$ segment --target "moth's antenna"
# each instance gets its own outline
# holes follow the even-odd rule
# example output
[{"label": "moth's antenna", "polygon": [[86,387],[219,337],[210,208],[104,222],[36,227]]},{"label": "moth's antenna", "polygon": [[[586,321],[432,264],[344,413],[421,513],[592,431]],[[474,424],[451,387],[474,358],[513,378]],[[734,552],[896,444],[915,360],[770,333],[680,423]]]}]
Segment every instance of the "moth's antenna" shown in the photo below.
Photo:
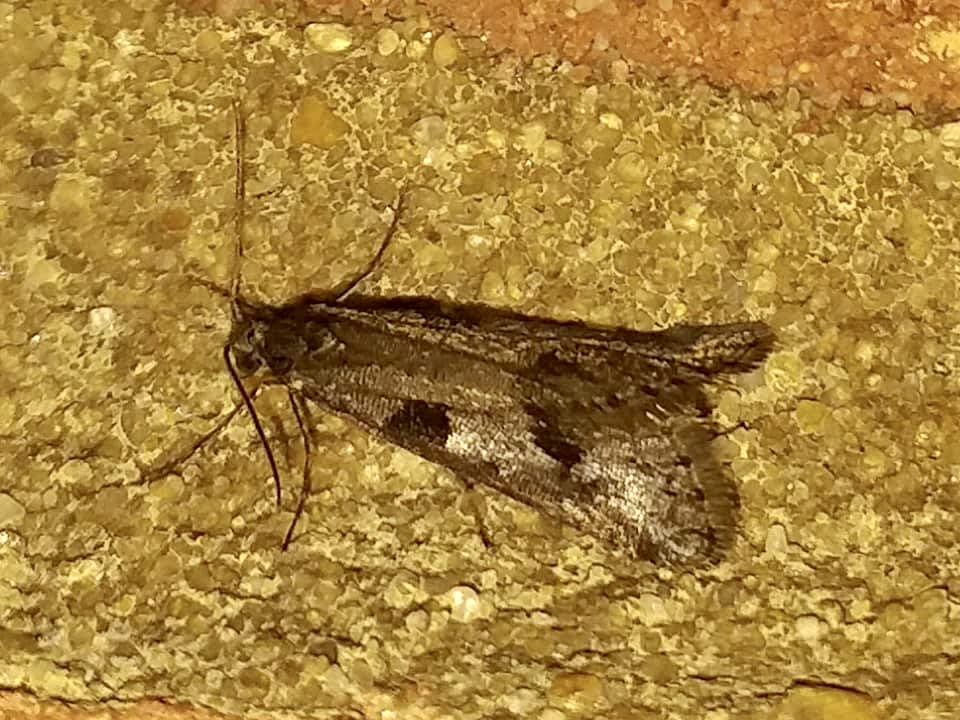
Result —
[{"label": "moth's antenna", "polygon": [[367,277],[376,269],[388,247],[391,243],[398,227],[405,197],[405,189],[400,192],[396,205],[392,208],[393,217],[390,225],[377,251],[365,267],[355,275],[340,284],[331,293],[337,301],[341,300],[352,291]]},{"label": "moth's antenna", "polygon": [[239,319],[240,314],[237,300],[240,288],[240,274],[243,255],[243,243],[245,224],[245,169],[244,156],[245,120],[239,101],[235,99],[232,103],[235,123],[235,191],[234,224],[235,236],[231,283],[230,287],[231,309],[234,319]]},{"label": "moth's antenna", "polygon": [[252,400],[245,388],[232,360],[230,353],[230,347],[229,343],[223,347],[223,358],[229,373],[237,389],[241,396],[261,442],[274,480],[278,507],[281,503],[281,485],[278,467]]},{"label": "moth's antenna", "polygon": [[304,510],[306,501],[311,489],[311,482],[310,475],[312,452],[312,440],[310,428],[314,426],[309,407],[302,397],[298,396],[288,387],[288,397],[302,437],[304,449],[304,459],[301,491],[297,506],[282,545],[283,550],[287,549],[292,539],[294,530]]},{"label": "moth's antenna", "polygon": [[[235,127],[235,203],[234,214],[235,246],[230,290],[231,309],[234,326],[244,319],[239,299],[240,281],[240,273],[243,255],[243,241],[245,222],[245,172],[244,153],[245,121],[239,101],[234,100],[232,104],[234,113]],[[277,464],[251,398],[245,387],[233,363],[231,355],[232,336],[223,349],[224,361],[230,375],[242,399],[262,444],[274,480],[278,508],[281,503],[281,482]]]}]

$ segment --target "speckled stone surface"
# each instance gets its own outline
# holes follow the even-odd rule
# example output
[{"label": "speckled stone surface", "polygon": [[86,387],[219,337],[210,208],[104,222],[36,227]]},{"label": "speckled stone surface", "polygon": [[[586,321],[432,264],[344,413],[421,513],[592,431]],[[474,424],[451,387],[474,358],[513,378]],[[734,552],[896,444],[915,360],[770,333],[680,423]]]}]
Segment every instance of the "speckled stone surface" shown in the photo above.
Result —
[{"label": "speckled stone surface", "polygon": [[[637,718],[810,717],[824,708],[842,708],[853,717],[951,717],[959,713],[960,539],[960,233],[960,125],[929,126],[914,115],[822,114],[794,91],[760,102],[706,88],[630,80],[585,85],[548,62],[521,67],[489,55],[481,42],[432,31],[425,20],[353,27],[244,15],[235,25],[154,5],[105,2],[94,9],[41,2],[0,8],[9,21],[0,58],[0,291],[5,306],[0,321],[0,688],[74,701],[165,699],[252,717]],[[468,490],[444,471],[325,417],[308,513],[289,552],[278,550],[293,507],[302,452],[282,394],[267,390],[257,402],[288,479],[283,510],[276,510],[269,473],[249,421],[241,416],[174,472],[145,483],[144,472],[180,454],[235,406],[236,399],[219,357],[230,319],[227,303],[195,279],[226,283],[233,250],[233,103],[238,98],[249,121],[245,293],[272,301],[333,284],[363,265],[377,246],[400,188],[411,191],[400,233],[366,292],[426,294],[641,328],[762,317],[777,329],[780,347],[761,370],[716,393],[717,419],[730,432],[716,443],[742,488],[744,526],[728,560],[706,573],[631,564],[589,538],[483,489]],[[477,507],[494,544],[485,549],[477,523]]]}]

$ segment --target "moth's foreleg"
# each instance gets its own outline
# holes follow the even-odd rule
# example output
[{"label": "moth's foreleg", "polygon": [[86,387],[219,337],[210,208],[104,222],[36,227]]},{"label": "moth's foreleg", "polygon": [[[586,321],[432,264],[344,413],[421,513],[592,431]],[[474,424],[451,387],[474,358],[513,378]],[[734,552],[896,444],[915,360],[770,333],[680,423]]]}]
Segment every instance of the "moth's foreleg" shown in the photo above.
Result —
[{"label": "moth's foreleg", "polygon": [[159,465],[149,468],[141,468],[141,479],[147,483],[157,480],[171,473],[186,462],[206,445],[210,440],[221,432],[245,406],[245,402],[240,402],[222,418],[208,431],[195,440],[186,450],[179,453]]}]

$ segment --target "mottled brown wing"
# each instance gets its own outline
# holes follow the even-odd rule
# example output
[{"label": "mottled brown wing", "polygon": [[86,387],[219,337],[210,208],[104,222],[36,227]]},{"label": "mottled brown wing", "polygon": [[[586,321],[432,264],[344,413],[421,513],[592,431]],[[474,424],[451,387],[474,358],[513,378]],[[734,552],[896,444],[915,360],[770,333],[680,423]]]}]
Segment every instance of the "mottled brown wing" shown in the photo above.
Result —
[{"label": "mottled brown wing", "polygon": [[[580,527],[643,559],[674,563],[716,560],[732,538],[737,518],[737,492],[709,449],[714,433],[700,385],[721,368],[745,369],[756,364],[769,348],[770,336],[763,326],[753,324],[676,329],[633,339],[629,331],[597,329],[494,312],[492,317],[476,318],[449,310],[445,316],[423,315],[423,307],[376,311],[324,306],[313,321],[337,341],[319,343],[320,354],[302,353],[284,379],[325,407],[366,427],[372,433],[453,471],[467,481],[487,484],[566,523]],[[532,322],[540,351],[536,366],[519,364],[533,348],[515,325]],[[652,359],[657,336],[662,339],[663,355]],[[560,328],[554,337],[545,332],[551,327]],[[382,312],[393,313],[386,324]]]}]

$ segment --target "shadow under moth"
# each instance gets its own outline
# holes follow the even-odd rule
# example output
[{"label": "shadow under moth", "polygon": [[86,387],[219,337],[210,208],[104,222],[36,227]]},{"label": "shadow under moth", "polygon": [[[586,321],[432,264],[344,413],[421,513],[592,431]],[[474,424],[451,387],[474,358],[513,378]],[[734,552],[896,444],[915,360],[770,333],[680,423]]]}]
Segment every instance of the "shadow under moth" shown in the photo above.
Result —
[{"label": "shadow under moth", "polygon": [[639,559],[668,564],[702,564],[718,560],[736,533],[739,501],[735,485],[709,447],[717,433],[703,386],[760,365],[772,347],[773,333],[763,322],[674,327],[654,333],[533,317],[484,305],[448,303],[425,297],[370,297],[351,292],[376,267],[396,229],[401,207],[398,202],[392,224],[375,257],[361,273],[328,293],[303,295],[276,307],[242,298],[238,291],[242,255],[244,175],[242,113],[235,107],[237,150],[236,255],[232,290],[233,326],[223,356],[263,443],[279,493],[278,469],[242,379],[259,373],[266,382],[285,386],[305,444],[304,487],[283,547],[289,543],[309,489],[312,421],[308,401],[355,423],[377,437],[446,468],[469,484],[483,483],[564,523],[583,529]]}]

